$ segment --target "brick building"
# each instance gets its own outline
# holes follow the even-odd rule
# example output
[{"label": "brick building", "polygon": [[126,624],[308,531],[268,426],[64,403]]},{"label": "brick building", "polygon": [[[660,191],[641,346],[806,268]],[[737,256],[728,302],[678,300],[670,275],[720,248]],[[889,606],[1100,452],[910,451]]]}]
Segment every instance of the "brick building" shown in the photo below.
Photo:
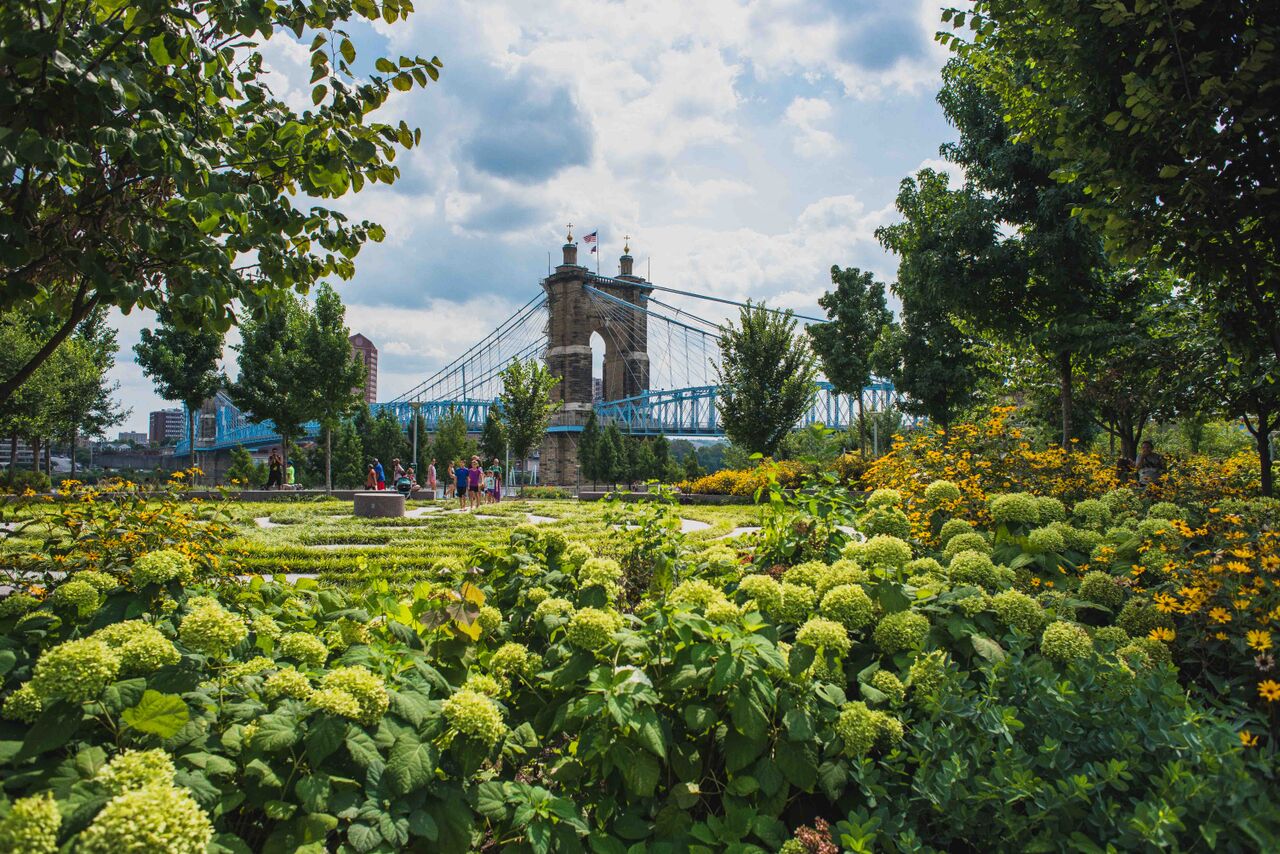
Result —
[{"label": "brick building", "polygon": [[378,350],[371,340],[359,333],[349,337],[353,353],[359,356],[365,366],[367,375],[363,390],[363,398],[369,404],[377,401]]},{"label": "brick building", "polygon": [[149,442],[153,444],[161,444],[167,441],[177,441],[182,438],[184,431],[184,410],[179,408],[151,411],[149,418]]}]

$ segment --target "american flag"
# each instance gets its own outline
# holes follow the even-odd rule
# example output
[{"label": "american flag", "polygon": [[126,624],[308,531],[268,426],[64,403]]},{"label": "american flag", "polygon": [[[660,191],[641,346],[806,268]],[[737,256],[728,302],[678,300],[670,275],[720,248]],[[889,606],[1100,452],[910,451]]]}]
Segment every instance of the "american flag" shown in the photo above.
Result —
[{"label": "american flag", "polygon": [[583,236],[583,242],[591,246],[590,252],[594,255],[597,251],[598,243],[598,230]]}]

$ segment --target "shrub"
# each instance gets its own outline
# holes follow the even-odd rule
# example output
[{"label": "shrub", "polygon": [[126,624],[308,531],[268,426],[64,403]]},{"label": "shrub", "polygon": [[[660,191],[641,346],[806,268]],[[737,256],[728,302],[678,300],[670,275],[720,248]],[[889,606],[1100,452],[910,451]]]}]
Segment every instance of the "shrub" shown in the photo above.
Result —
[{"label": "shrub", "polygon": [[820,610],[824,616],[836,621],[849,631],[857,631],[869,624],[874,619],[874,606],[870,598],[860,586],[850,584],[836,586],[827,591],[821,601]]},{"label": "shrub", "polygon": [[924,497],[927,503],[933,506],[945,505],[961,501],[962,493],[955,483],[947,480],[935,480],[925,488]]},{"label": "shrub", "polygon": [[1120,606],[1125,597],[1124,591],[1109,574],[1098,571],[1093,571],[1085,574],[1080,581],[1078,592],[1080,598],[1114,610]]},{"label": "shrub", "polygon": [[975,532],[965,532],[953,536],[948,539],[943,550],[944,557],[949,560],[962,551],[975,551],[989,555],[992,551],[992,546],[984,536]]},{"label": "shrub", "polygon": [[903,611],[886,615],[879,621],[874,631],[874,641],[886,655],[906,650],[919,648],[923,643],[929,631],[929,621],[924,615],[909,611]]},{"label": "shrub", "polygon": [[862,532],[868,536],[887,535],[903,540],[911,538],[911,526],[907,516],[902,510],[894,506],[877,506],[869,509],[859,517],[858,525]]},{"label": "shrub", "polygon": [[1083,627],[1077,624],[1063,621],[1056,621],[1045,629],[1041,638],[1040,648],[1045,657],[1061,663],[1084,659],[1090,656],[1093,650],[1091,639]]},{"label": "shrub", "polygon": [[1045,614],[1039,603],[1029,596],[1017,591],[1009,590],[994,595],[991,600],[991,606],[1002,623],[1009,628],[1030,635],[1039,631],[1045,622]]}]

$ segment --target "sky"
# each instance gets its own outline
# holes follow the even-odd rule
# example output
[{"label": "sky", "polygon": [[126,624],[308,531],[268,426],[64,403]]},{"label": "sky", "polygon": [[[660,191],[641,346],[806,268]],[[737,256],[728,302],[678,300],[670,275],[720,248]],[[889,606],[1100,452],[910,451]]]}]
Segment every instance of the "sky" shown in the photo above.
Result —
[{"label": "sky", "polygon": [[[536,294],[550,252],[558,264],[568,222],[577,236],[599,230],[602,274],[615,274],[626,234],[638,273],[666,286],[820,315],[816,300],[830,285],[830,266],[858,266],[892,283],[897,262],[875,242],[874,229],[895,220],[893,201],[900,181],[925,166],[945,168],[937,149],[954,136],[934,98],[947,52],[932,40],[940,25],[938,0],[650,0],[470,0],[421,7],[405,22],[347,27],[364,66],[377,56],[439,56],[444,64],[438,84],[393,95],[377,118],[422,128],[422,145],[396,158],[402,177],[393,186],[375,185],[332,204],[352,217],[382,223],[388,237],[360,251],[353,280],[333,282],[347,305],[347,324],[379,347],[379,399],[389,399],[426,377]],[[113,314],[122,348],[112,375],[131,414],[119,429],[145,430],[149,411],[165,406],[133,360],[133,345],[154,316]],[[300,110],[310,105],[307,45],[284,33],[260,45],[274,93]],[[705,302],[684,304],[717,321],[726,310]],[[234,355],[228,347],[226,370],[235,374]]]}]

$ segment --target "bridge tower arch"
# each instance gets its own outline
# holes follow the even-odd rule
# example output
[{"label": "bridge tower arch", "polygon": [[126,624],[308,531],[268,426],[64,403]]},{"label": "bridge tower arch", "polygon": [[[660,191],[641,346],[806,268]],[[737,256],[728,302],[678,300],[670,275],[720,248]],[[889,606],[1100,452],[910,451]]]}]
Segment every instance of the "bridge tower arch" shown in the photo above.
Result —
[{"label": "bridge tower arch", "polygon": [[643,311],[605,312],[606,301],[586,291],[587,285],[643,309],[651,289],[645,279],[635,275],[628,244],[619,262],[619,276],[599,277],[577,261],[578,247],[570,230],[562,247],[563,261],[542,283],[547,296],[548,323],[545,362],[553,375],[561,378],[552,395],[563,404],[552,420],[540,454],[540,481],[550,484],[572,485],[578,481],[577,439],[594,403],[591,336],[597,332],[605,343],[602,399],[608,401],[637,395],[649,390],[649,368],[647,316]]}]

